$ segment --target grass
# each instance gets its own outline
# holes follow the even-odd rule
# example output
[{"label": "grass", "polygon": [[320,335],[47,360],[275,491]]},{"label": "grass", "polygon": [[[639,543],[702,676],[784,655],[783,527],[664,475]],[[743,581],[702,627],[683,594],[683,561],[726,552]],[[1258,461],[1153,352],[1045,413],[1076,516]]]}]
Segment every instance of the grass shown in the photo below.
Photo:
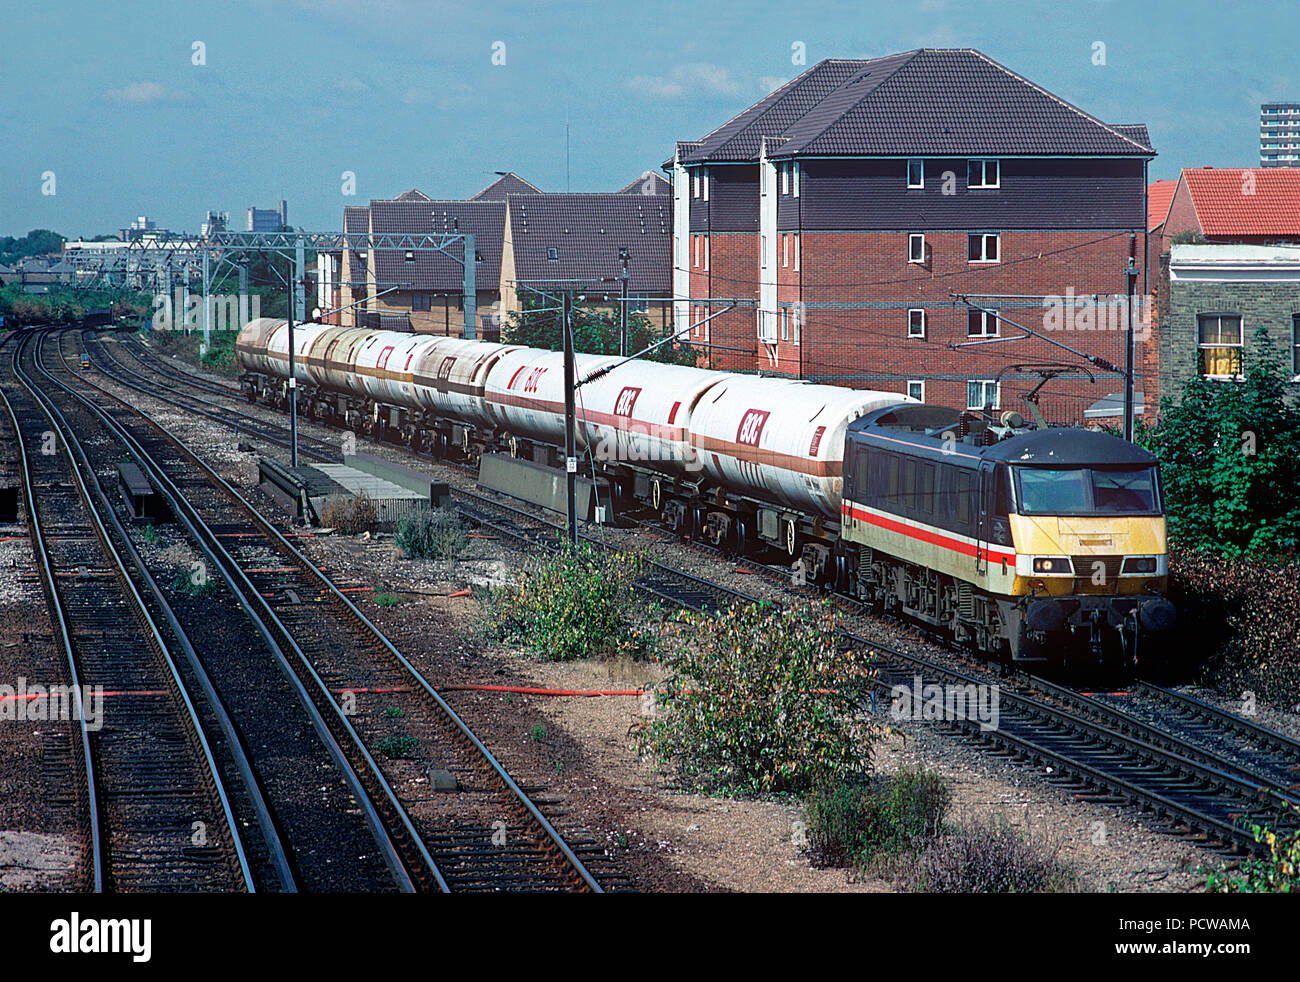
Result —
[{"label": "grass", "polygon": [[188,567],[176,567],[172,583],[173,589],[196,598],[210,596],[216,592],[216,585],[206,576],[196,579],[196,573]]},{"label": "grass", "polygon": [[395,534],[395,542],[408,558],[414,558],[438,560],[456,558],[464,551],[468,544],[465,527],[459,515],[449,509],[436,509],[402,518],[398,523]]},{"label": "grass", "polygon": [[388,737],[378,742],[375,748],[378,753],[390,759],[406,759],[411,757],[418,745],[418,740],[412,736],[403,735]]},{"label": "grass", "polygon": [[378,606],[386,608],[392,608],[398,606],[402,601],[401,597],[395,593],[384,591],[376,591],[374,597],[374,601]]}]

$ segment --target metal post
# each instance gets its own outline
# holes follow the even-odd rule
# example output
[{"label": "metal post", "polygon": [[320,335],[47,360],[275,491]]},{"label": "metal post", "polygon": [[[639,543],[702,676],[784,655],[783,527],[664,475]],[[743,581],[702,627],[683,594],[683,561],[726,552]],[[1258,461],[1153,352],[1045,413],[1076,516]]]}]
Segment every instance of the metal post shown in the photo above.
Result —
[{"label": "metal post", "polygon": [[246,261],[238,264],[239,280],[239,316],[241,329],[251,320],[249,301],[249,281],[247,265]]},{"label": "metal post", "polygon": [[1124,418],[1124,439],[1132,442],[1134,434],[1135,401],[1134,396],[1135,346],[1135,294],[1137,274],[1134,252],[1136,245],[1136,235],[1130,232],[1130,255],[1126,269],[1127,283],[1127,319],[1125,365]]},{"label": "metal post", "polygon": [[187,258],[183,268],[183,294],[182,301],[181,316],[184,333],[187,337],[189,334],[188,306],[190,294],[190,275],[191,271],[190,262]]},{"label": "metal post", "polygon": [[210,348],[210,324],[211,310],[210,287],[210,259],[209,250],[206,244],[202,247],[202,263],[201,267],[202,279],[203,316],[202,320],[203,328],[203,345],[202,350],[205,354]]},{"label": "metal post", "polygon": [[305,249],[304,238],[300,232],[296,238],[295,246],[293,300],[293,315],[300,322],[305,322],[306,316],[305,295],[301,285],[305,275]]},{"label": "metal post", "polygon": [[472,340],[476,339],[476,256],[475,235],[466,233],[463,238],[463,268],[464,272],[463,289],[463,337]]},{"label": "metal post", "polygon": [[565,421],[567,497],[567,531],[570,550],[576,553],[577,541],[577,525],[576,479],[577,473],[575,384],[575,361],[574,344],[571,321],[572,297],[567,291],[564,296],[563,317]]},{"label": "metal post", "polygon": [[[294,305],[291,301],[288,306],[288,356],[289,360],[288,379],[288,391],[290,406],[291,467],[296,469],[298,465],[298,454],[295,353],[294,326],[295,319],[294,312]],[[291,290],[297,290],[297,283],[291,280],[290,285]]]},{"label": "metal post", "polygon": [[629,256],[627,248],[619,248],[621,264],[621,294],[620,317],[620,336],[619,353],[620,357],[626,357],[628,346],[628,302],[629,274],[628,270]]}]

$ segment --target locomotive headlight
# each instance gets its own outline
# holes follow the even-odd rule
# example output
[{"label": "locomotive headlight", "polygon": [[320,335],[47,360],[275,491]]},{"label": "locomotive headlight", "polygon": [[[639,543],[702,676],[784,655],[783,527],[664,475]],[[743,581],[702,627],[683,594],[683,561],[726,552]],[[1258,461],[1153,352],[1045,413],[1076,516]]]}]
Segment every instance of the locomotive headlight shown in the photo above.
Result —
[{"label": "locomotive headlight", "polygon": [[1128,575],[1167,575],[1167,558],[1163,556],[1130,556],[1125,558],[1122,569],[1122,573]]},{"label": "locomotive headlight", "polygon": [[1074,571],[1069,557],[1035,557],[1032,562],[1032,571],[1037,574],[1054,574],[1071,575]]}]

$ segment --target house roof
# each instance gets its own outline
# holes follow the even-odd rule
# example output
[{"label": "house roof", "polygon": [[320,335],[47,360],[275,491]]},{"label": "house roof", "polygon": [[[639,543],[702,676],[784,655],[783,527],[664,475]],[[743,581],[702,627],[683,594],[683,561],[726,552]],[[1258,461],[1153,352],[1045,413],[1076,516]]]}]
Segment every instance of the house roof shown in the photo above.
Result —
[{"label": "house roof", "polygon": [[1178,181],[1172,179],[1152,182],[1148,188],[1148,231],[1152,231],[1163,224],[1166,220]]},{"label": "house roof", "polygon": [[619,190],[619,194],[640,194],[649,195],[662,194],[666,195],[671,193],[671,183],[655,171],[647,170]]},{"label": "house roof", "polygon": [[1087,155],[1154,156],[1143,124],[1109,125],[1045,90],[974,49],[919,49],[869,60],[829,59],[818,63],[707,135],[694,147],[678,144],[684,163],[751,162],[758,158],[764,137],[769,140],[769,156],[778,158],[798,156]]},{"label": "house roof", "polygon": [[[476,273],[476,283],[480,289],[493,290],[499,282],[505,203],[491,200],[444,201],[426,200],[372,200],[369,207],[371,230],[376,233],[449,234],[457,232],[472,233],[475,237],[475,247],[480,259]],[[406,262],[403,250],[376,250],[372,260],[378,288],[409,283],[412,290],[460,292],[463,285],[463,269],[460,261],[434,251],[412,251],[413,262]],[[459,255],[459,245],[452,245],[449,251]]]},{"label": "house roof", "polygon": [[417,189],[413,188],[399,195],[393,200],[402,201],[422,201],[427,202],[432,200],[430,197]]},{"label": "house roof", "polygon": [[[560,193],[510,196],[508,202],[516,278],[522,281],[575,279],[600,283],[610,277],[609,291],[618,292],[621,270],[619,248],[629,249],[629,290],[639,293],[668,294],[671,290],[672,202],[671,196],[620,193]],[[555,260],[547,257],[550,249],[555,249]]]},{"label": "house roof", "polygon": [[513,172],[507,172],[474,195],[468,200],[488,200],[501,201],[505,199],[506,195],[519,193],[532,194],[543,193],[540,189]]},{"label": "house roof", "polygon": [[369,231],[369,206],[344,206],[344,233],[364,233]]},{"label": "house roof", "polygon": [[1188,189],[1202,234],[1213,237],[1246,236],[1300,236],[1300,168],[1186,168],[1180,178]]}]

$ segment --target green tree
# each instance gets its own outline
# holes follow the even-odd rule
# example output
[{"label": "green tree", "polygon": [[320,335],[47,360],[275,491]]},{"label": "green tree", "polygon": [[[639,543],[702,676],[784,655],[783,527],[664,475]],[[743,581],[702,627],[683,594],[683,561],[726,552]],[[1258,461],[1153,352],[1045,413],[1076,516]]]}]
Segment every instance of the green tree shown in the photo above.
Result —
[{"label": "green tree", "polygon": [[1217,382],[1198,377],[1185,384],[1179,404],[1165,399],[1157,426],[1137,428],[1136,440],[1157,456],[1162,464],[1170,538],[1177,547],[1230,555],[1268,555],[1293,551],[1300,540],[1300,503],[1295,494],[1300,482],[1300,410],[1288,396],[1289,375],[1271,349],[1266,331],[1257,331],[1256,355],[1247,361],[1242,382]]},{"label": "green tree", "polygon": [[[524,310],[509,314],[502,328],[502,342],[552,350],[562,349],[562,311],[551,309],[559,306],[559,301],[525,293],[522,302]],[[613,309],[575,305],[572,310],[575,350],[580,353],[617,355],[619,350],[619,328],[616,302]],[[655,329],[649,319],[642,314],[630,313],[628,319],[628,350],[632,355],[667,337],[669,332]],[[694,365],[696,356],[690,347],[670,342],[644,356],[645,360],[674,364]]]}]

